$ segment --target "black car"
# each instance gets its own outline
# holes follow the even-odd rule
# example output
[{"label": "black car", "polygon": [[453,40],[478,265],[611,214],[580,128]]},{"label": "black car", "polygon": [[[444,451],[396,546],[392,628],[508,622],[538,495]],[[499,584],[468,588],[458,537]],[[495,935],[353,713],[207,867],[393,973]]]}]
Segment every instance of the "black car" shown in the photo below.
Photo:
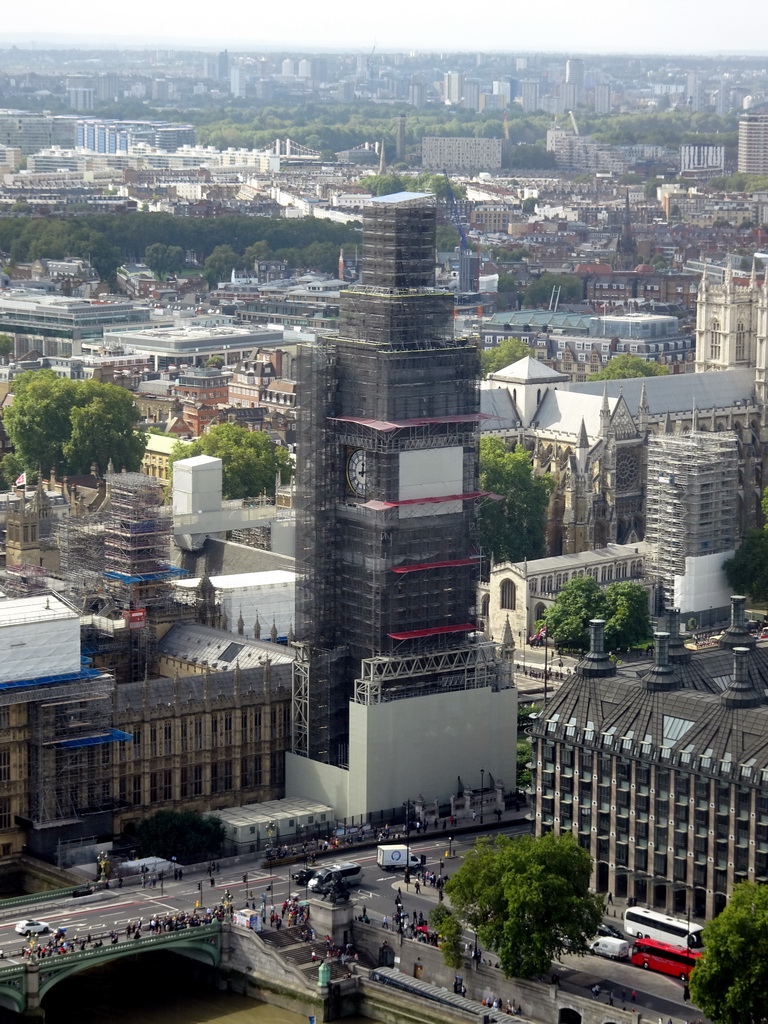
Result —
[{"label": "black car", "polygon": [[621,930],[610,924],[603,923],[598,926],[597,934],[601,936],[608,936],[623,940],[625,937]]},{"label": "black car", "polygon": [[306,886],[311,878],[316,874],[316,869],[310,868],[304,868],[291,875],[291,878],[301,886]]}]

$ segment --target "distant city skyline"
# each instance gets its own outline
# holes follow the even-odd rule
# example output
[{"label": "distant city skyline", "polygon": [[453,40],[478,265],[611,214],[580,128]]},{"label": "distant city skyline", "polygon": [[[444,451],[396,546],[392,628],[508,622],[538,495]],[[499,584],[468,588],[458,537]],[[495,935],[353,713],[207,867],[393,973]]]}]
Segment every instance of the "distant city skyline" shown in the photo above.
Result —
[{"label": "distant city skyline", "polygon": [[132,47],[211,48],[228,46],[236,50],[372,51],[401,51],[442,52],[470,50],[519,53],[529,52],[698,55],[767,53],[768,48],[754,49],[747,44],[768,38],[768,10],[754,0],[739,10],[738,31],[724,32],[721,9],[709,0],[692,12],[689,7],[660,0],[649,0],[634,17],[607,0],[596,0],[586,13],[561,0],[550,0],[543,18],[534,9],[526,20],[510,15],[511,9],[496,0],[482,8],[482,18],[454,3],[444,8],[420,8],[400,0],[367,12],[361,8],[336,13],[320,4],[297,0],[288,10],[278,5],[253,8],[240,2],[228,5],[209,25],[210,8],[193,4],[183,9],[135,0],[128,13],[92,0],[87,0],[77,9],[78,32],[73,31],[73,12],[50,0],[43,0],[32,8],[11,4],[4,15],[0,47],[16,46],[59,47]]}]

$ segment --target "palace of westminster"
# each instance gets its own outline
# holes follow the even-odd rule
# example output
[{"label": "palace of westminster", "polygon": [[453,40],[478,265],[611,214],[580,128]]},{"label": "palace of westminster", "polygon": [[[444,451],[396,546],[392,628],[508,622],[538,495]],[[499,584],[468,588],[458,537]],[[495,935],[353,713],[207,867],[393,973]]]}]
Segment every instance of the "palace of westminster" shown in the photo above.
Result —
[{"label": "palace of westminster", "polygon": [[[223,608],[211,583],[210,539],[200,555],[174,554],[173,514],[157,481],[139,474],[107,473],[105,500],[62,517],[44,489],[9,496],[6,508],[6,600],[0,603],[0,628],[8,678],[0,684],[0,857],[11,859],[23,850],[52,858],[59,843],[129,832],[145,814],[164,808],[213,810],[302,795],[333,807],[338,818],[386,815],[422,793],[445,807],[483,749],[487,771],[513,789],[516,693],[511,667],[511,636],[495,643],[478,625],[473,519],[479,499],[476,442],[481,429],[527,444],[537,468],[556,478],[548,535],[553,556],[644,540],[648,446],[655,436],[714,433],[731,439],[737,450],[736,540],[758,522],[768,438],[768,291],[756,277],[702,282],[699,293],[696,374],[576,385],[532,358],[498,373],[479,390],[476,348],[452,336],[452,309],[433,288],[434,200],[405,192],[373,202],[364,218],[364,254],[370,261],[362,283],[343,292],[341,336],[305,346],[306,387],[299,414],[296,514],[297,613],[289,629],[278,631],[266,606],[252,622]],[[595,886],[657,906],[712,916],[741,878],[768,881],[768,652],[746,631],[744,598],[732,598],[731,623],[716,648],[695,653],[684,646],[674,611],[656,641],[654,663],[617,667],[603,649],[602,623],[592,623],[592,648],[538,718],[534,731],[533,819],[535,831],[571,831],[595,859]],[[180,599],[177,583],[184,571],[200,582]],[[392,769],[392,742],[404,751],[402,775]]]}]

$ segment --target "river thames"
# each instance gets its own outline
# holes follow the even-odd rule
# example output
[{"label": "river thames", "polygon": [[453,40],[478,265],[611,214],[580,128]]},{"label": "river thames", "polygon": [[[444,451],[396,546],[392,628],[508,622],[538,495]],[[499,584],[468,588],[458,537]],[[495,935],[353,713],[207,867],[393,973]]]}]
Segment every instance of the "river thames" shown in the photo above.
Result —
[{"label": "river thames", "polygon": [[[190,981],[183,971],[177,972],[171,958],[142,956],[113,965],[84,972],[56,986],[44,1000],[47,1024],[135,1024],[140,1021],[144,1024],[307,1024],[307,1017],[264,1003],[230,993],[222,993]],[[346,1024],[371,1024],[364,1017],[345,1018]]]}]

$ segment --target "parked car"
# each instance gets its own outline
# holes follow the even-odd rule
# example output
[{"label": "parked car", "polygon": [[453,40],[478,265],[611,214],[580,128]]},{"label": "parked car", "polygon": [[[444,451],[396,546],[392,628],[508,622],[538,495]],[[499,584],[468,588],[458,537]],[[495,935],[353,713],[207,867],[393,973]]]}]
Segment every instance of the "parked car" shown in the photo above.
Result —
[{"label": "parked car", "polygon": [[25,919],[16,923],[15,928],[16,933],[26,936],[47,934],[50,930],[50,926],[46,922],[33,920],[29,919]]},{"label": "parked car", "polygon": [[596,934],[599,936],[606,936],[624,940],[625,936],[621,930],[612,924],[602,923],[604,924],[599,925]]}]

